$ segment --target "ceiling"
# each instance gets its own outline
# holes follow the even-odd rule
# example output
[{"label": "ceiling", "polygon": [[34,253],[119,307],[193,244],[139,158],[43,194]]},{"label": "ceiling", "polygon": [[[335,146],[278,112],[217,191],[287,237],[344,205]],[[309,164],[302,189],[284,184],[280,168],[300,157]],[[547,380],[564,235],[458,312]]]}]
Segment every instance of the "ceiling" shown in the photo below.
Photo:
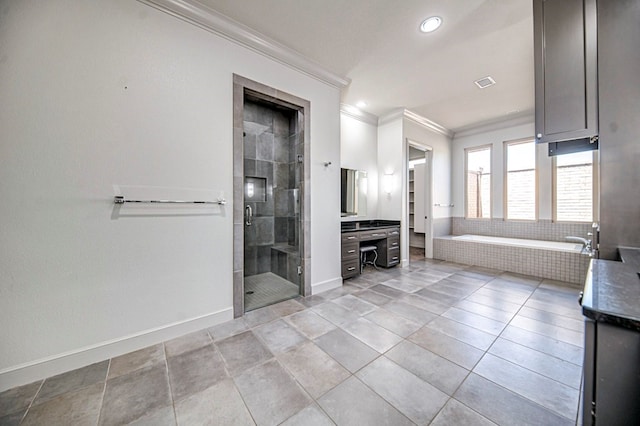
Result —
[{"label": "ceiling", "polygon": [[[534,105],[532,0],[239,0],[199,0],[204,4],[229,17],[298,52],[336,74],[352,81],[342,92],[342,103],[352,105],[363,99],[368,105],[363,110],[374,115],[383,116],[399,108],[405,108],[453,131],[458,131],[480,123],[500,120],[532,113]],[[444,24],[436,31],[427,35],[418,31],[422,19],[434,15],[442,17]],[[497,84],[480,90],[473,81],[487,76],[493,77]]]}]

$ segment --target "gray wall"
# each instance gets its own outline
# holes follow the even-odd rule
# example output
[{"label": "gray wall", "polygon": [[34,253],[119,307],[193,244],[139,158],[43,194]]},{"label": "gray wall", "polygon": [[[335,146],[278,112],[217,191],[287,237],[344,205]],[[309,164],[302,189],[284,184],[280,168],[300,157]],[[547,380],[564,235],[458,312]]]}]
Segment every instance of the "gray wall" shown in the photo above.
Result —
[{"label": "gray wall", "polygon": [[640,246],[640,50],[637,46],[640,42],[640,3],[636,0],[598,0],[598,46],[600,157],[600,257],[609,259],[616,258],[616,246]]}]

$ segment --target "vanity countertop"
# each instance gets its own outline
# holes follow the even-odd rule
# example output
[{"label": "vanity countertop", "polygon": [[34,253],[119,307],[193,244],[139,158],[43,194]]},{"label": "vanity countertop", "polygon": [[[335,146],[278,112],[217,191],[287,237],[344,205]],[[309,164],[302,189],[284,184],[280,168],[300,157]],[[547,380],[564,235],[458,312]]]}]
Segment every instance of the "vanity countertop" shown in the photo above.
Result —
[{"label": "vanity countertop", "polygon": [[386,220],[367,220],[363,221],[350,221],[341,223],[341,233],[349,232],[362,231],[378,229],[394,227],[400,226],[400,221]]},{"label": "vanity countertop", "polygon": [[591,260],[588,274],[586,279],[582,303],[583,314],[587,317],[597,321],[605,322],[640,331],[640,248],[618,248],[622,261],[614,261],[595,259]]}]

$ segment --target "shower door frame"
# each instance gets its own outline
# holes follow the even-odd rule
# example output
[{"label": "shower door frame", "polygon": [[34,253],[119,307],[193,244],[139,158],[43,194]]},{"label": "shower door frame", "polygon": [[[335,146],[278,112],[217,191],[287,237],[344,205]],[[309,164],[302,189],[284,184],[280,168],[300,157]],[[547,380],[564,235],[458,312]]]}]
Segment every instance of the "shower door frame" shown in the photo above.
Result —
[{"label": "shower door frame", "polygon": [[310,102],[306,100],[235,74],[233,74],[233,301],[234,319],[244,315],[244,231],[244,145],[243,140],[244,124],[244,106],[245,96],[248,92],[253,97],[298,111],[298,124],[304,145],[303,158],[303,181],[299,189],[300,217],[301,221],[299,247],[302,270],[300,292],[303,297],[311,294],[310,266],[311,262],[309,245],[310,239],[310,139],[309,135],[310,123]]}]

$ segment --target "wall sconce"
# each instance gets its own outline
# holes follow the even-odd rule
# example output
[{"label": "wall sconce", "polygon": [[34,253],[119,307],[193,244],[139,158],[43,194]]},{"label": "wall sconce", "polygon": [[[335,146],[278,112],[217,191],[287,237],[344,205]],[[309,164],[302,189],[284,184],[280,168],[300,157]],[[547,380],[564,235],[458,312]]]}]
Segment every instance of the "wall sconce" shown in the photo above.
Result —
[{"label": "wall sconce", "polygon": [[385,173],[383,177],[383,182],[382,180],[383,188],[384,192],[390,195],[392,192],[394,188],[394,177],[393,173]]}]

